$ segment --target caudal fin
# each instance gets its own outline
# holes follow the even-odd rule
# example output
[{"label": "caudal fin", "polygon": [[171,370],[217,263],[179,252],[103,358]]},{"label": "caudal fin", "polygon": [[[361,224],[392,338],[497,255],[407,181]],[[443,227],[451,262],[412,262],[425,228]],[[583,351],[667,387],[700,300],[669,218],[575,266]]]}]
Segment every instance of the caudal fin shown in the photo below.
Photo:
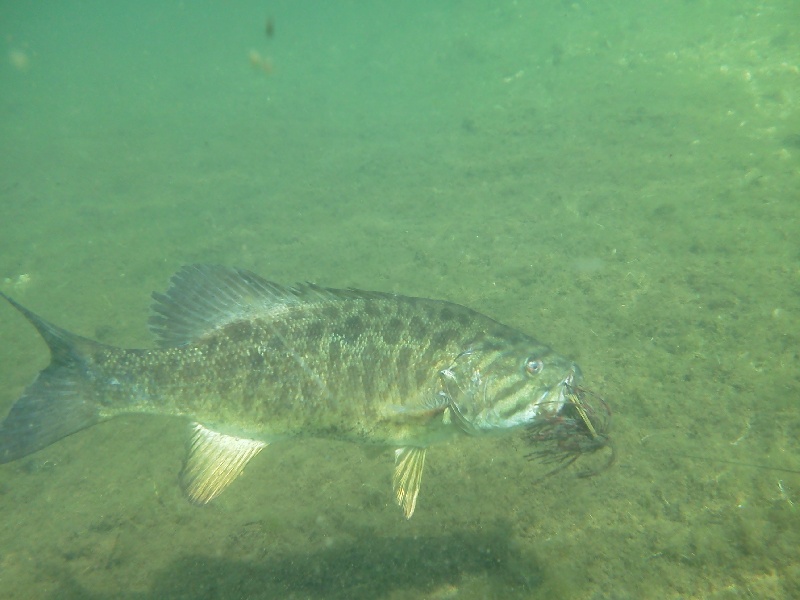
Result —
[{"label": "caudal fin", "polygon": [[0,424],[0,463],[6,463],[23,457],[51,444],[60,439],[96,423],[100,420],[97,403],[85,393],[86,385],[85,349],[94,342],[68,332],[49,323],[0,292],[2,296],[26,317],[37,329],[50,348],[51,362],[26,389],[20,398],[15,402],[6,418]]}]

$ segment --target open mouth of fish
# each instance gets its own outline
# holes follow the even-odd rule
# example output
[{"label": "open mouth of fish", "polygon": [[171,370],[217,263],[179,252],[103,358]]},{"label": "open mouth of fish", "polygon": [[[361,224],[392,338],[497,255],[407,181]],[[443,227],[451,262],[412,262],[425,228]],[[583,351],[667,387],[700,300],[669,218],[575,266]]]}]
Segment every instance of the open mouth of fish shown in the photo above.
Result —
[{"label": "open mouth of fish", "polygon": [[555,385],[545,390],[534,404],[535,409],[530,416],[530,422],[533,423],[541,419],[546,419],[551,416],[560,412],[566,404],[570,402],[571,390],[575,389],[575,382],[581,378],[580,372],[575,370],[571,370],[564,379]]}]

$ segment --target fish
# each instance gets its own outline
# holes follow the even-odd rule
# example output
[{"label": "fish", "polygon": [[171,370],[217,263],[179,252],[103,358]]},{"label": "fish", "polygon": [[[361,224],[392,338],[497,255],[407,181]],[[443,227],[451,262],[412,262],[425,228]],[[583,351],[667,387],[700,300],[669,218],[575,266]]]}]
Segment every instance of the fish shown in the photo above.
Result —
[{"label": "fish", "polygon": [[31,322],[48,346],[52,360],[23,392],[0,424],[0,464],[18,460],[81,430],[119,415],[137,413],[178,417],[187,421],[187,452],[178,480],[189,502],[203,506],[217,497],[242,473],[248,462],[271,444],[314,437],[394,448],[393,494],[406,519],[414,515],[428,447],[460,439],[510,432],[555,419],[574,406],[575,391],[583,376],[576,363],[520,331],[457,303],[374,291],[326,288],[309,282],[287,287],[267,280],[250,271],[217,265],[188,265],[174,274],[165,293],[154,293],[149,328],[158,340],[153,348],[127,349],[101,343],[53,325],[0,291],[1,295]]}]

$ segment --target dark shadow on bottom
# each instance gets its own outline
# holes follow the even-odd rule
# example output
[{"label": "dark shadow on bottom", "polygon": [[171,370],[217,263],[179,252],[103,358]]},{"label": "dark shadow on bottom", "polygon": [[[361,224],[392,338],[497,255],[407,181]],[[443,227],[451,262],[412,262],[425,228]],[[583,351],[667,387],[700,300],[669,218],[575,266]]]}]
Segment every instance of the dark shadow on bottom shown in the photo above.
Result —
[{"label": "dark shadow on bottom", "polygon": [[503,598],[528,597],[542,583],[541,570],[534,557],[515,549],[510,541],[510,528],[502,524],[489,527],[480,532],[458,533],[452,535],[391,538],[376,538],[367,532],[358,543],[336,545],[314,553],[274,556],[269,553],[269,539],[261,540],[265,548],[264,559],[257,562],[230,560],[201,556],[188,556],[174,562],[155,575],[151,590],[147,593],[92,595],[71,581],[64,581],[52,598],[100,600],[113,597],[125,600],[174,599],[198,600],[245,599],[322,599],[378,599],[395,592],[399,597],[426,598],[449,584],[457,587],[465,576],[483,579],[493,591],[492,597]]}]

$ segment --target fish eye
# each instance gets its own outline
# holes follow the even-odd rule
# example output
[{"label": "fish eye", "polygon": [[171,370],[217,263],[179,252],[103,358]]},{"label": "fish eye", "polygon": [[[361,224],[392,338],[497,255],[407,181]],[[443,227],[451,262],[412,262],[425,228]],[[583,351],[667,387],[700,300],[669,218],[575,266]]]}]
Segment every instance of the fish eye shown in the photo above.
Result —
[{"label": "fish eye", "polygon": [[543,361],[534,358],[530,358],[525,361],[525,369],[527,373],[531,375],[535,375],[541,372],[543,368]]}]

